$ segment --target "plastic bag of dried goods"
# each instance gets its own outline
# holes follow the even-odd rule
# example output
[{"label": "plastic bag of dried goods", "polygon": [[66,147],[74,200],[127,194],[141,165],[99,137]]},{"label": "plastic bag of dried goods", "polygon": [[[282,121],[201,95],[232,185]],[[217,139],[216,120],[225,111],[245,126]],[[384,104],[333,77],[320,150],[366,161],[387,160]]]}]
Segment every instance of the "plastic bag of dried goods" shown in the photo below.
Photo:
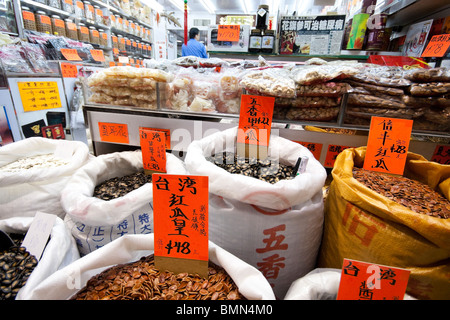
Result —
[{"label": "plastic bag of dried goods", "polygon": [[[74,240],[61,218],[55,216],[55,221],[51,231],[49,239],[36,266],[31,273],[26,283],[18,292],[16,298],[18,300],[28,299],[34,288],[39,285],[42,281],[50,276],[56,271],[65,267],[80,258],[80,256]],[[0,220],[0,229],[8,234],[15,235],[19,238],[25,237],[35,217],[13,217],[4,220]]]},{"label": "plastic bag of dried goods", "polygon": [[[97,197],[94,194],[96,187],[111,179],[125,177],[143,172],[142,152],[139,150],[135,151],[118,152],[100,155],[74,173],[61,193],[61,203],[66,213],[65,221],[77,243],[81,255],[87,254],[123,235],[129,233],[144,234],[153,232],[153,190],[152,183],[143,180],[144,174],[135,180],[131,178],[126,181],[113,181],[111,186],[102,193],[106,195]],[[166,153],[166,168],[168,174],[186,174],[183,162],[173,155]],[[120,188],[123,192],[114,196],[113,192],[119,192]]]},{"label": "plastic bag of dried goods", "polygon": [[[310,272],[305,276],[294,281],[290,287],[284,299],[285,300],[336,300],[339,289],[341,274],[341,269],[325,268],[317,268]],[[416,299],[406,294],[405,295],[402,300],[414,300]]]},{"label": "plastic bag of dried goods", "polygon": [[290,179],[281,180],[273,184],[250,176],[231,173],[209,161],[208,157],[225,152],[234,152],[237,128],[231,128],[192,142],[188,147],[185,159],[186,167],[189,173],[195,175],[204,175],[209,177],[209,219],[210,240],[260,270],[272,284],[277,297],[283,297],[292,281],[312,270],[315,264],[321,237],[323,221],[323,197],[322,188],[326,179],[326,171],[308,149],[296,143],[272,134],[270,138],[269,157],[285,165],[294,166],[300,157],[307,157],[308,161],[305,172]]},{"label": "plastic bag of dried goods", "polygon": [[255,93],[278,97],[283,97],[292,98],[296,96],[295,83],[290,77],[290,71],[283,68],[268,68],[260,70],[252,70],[243,74],[239,85],[251,93]]},{"label": "plastic bag of dried goods", "polygon": [[[105,270],[114,266],[133,262],[138,260],[143,257],[153,254],[154,246],[154,234],[146,235],[127,235],[115,240],[93,252],[79,259],[68,266],[56,272],[40,284],[33,292],[30,298],[36,300],[69,299],[75,295],[79,290],[83,288],[90,279]],[[260,272],[242,260],[210,241],[209,244],[209,260],[218,266],[223,268],[237,286],[240,293],[248,300],[273,300],[274,296],[273,291],[268,282]]]},{"label": "plastic bag of dried goods", "polygon": [[35,137],[18,141],[0,148],[0,219],[19,216],[34,216],[37,211],[43,211],[63,218],[65,213],[60,204],[60,197],[61,191],[75,171],[91,159],[87,145],[79,141],[57,140]]},{"label": "plastic bag of dried goods", "polygon": [[[393,181],[397,185],[402,177],[377,174],[366,181],[377,181],[384,176],[384,183],[377,183],[377,191],[371,189],[354,177],[363,165],[367,147],[346,149],[338,155],[332,171],[333,178],[325,204],[325,217],[324,232],[317,267],[326,268],[340,268],[344,258],[407,269],[411,271],[407,289],[408,294],[419,299],[447,299],[450,295],[450,287],[448,283],[450,248],[448,237],[450,233],[450,219],[432,215],[449,210],[450,186],[450,166],[430,161],[418,154],[408,153],[403,177],[423,183],[410,188],[413,182],[408,180],[408,186],[403,182],[400,194],[396,187],[388,190],[391,194],[382,195],[384,188]],[[435,198],[424,201],[429,214],[425,214],[417,199],[427,196]],[[429,186],[429,191],[416,194],[419,189],[426,190]],[[387,197],[398,197],[397,202]]]}]

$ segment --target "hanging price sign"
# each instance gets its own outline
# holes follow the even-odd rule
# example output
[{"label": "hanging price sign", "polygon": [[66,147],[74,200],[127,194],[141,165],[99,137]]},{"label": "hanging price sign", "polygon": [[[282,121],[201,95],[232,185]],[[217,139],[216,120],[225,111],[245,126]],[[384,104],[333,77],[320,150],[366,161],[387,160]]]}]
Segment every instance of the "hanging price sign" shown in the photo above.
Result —
[{"label": "hanging price sign", "polygon": [[78,54],[77,50],[75,49],[67,49],[63,48],[59,51],[61,51],[61,53],[67,60],[72,61],[82,61],[81,57]]},{"label": "hanging price sign", "polygon": [[208,274],[208,262],[209,258],[208,235],[208,176],[203,176],[160,174],[156,173],[152,175],[153,191],[154,221],[154,251],[156,268],[160,270],[167,270],[177,273],[196,273],[205,278]]},{"label": "hanging price sign", "polygon": [[436,35],[432,37],[432,38],[423,52],[421,56],[422,57],[443,57],[446,53],[450,45],[450,34],[442,34],[440,35]]},{"label": "hanging price sign", "polygon": [[235,42],[239,41],[240,35],[240,25],[220,25],[219,24],[218,29],[217,41],[226,41]]},{"label": "hanging price sign", "polygon": [[368,139],[366,153],[363,168],[367,170],[402,175],[404,170],[412,130],[413,120],[377,117],[372,117]]},{"label": "hanging price sign", "polygon": [[387,266],[372,264],[348,259],[344,259],[339,287],[338,291],[337,300],[403,300],[408,282],[410,271],[405,269],[395,268]]},{"label": "hanging price sign", "polygon": [[143,165],[145,173],[150,175],[156,172],[165,173],[166,171],[166,152],[165,133],[158,131],[154,131],[141,128],[139,130],[141,150],[142,151]]}]

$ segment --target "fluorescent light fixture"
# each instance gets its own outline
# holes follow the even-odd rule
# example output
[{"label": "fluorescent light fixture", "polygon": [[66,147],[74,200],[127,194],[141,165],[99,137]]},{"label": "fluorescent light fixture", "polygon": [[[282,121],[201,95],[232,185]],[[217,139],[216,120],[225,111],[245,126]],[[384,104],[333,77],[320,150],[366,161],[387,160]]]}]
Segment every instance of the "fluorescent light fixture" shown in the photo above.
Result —
[{"label": "fluorescent light fixture", "polygon": [[210,0],[199,0],[202,5],[210,14],[214,14],[216,10],[215,6],[212,4]]},{"label": "fluorescent light fixture", "polygon": [[157,11],[158,12],[162,12],[164,9],[164,7],[159,3],[155,0],[141,0],[142,2],[153,10]]},{"label": "fluorescent light fixture", "polygon": [[244,14],[248,14],[249,13],[247,8],[246,1],[247,0],[240,0],[241,6],[244,12]]},{"label": "fluorescent light fixture", "polygon": [[[169,0],[173,5],[183,12],[184,12],[184,1],[182,0]],[[188,10],[189,12],[189,8],[188,6]]]}]

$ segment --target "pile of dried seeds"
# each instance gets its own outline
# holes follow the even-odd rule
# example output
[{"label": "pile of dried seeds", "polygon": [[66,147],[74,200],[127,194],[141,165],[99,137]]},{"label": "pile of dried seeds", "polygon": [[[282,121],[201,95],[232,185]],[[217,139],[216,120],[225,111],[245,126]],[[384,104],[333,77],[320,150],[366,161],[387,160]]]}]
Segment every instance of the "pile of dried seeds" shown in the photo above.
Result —
[{"label": "pile of dried seeds", "polygon": [[63,166],[68,164],[69,162],[58,157],[53,154],[43,154],[39,155],[21,158],[4,166],[0,167],[0,171],[7,172],[21,172],[22,170],[26,170],[40,168],[49,168]]},{"label": "pile of dried seeds", "polygon": [[237,287],[231,278],[224,269],[210,262],[209,265],[209,274],[207,279],[199,276],[186,273],[175,274],[168,271],[160,271],[155,269],[153,255],[149,255],[131,263],[117,265],[105,270],[99,274],[93,277],[87,282],[86,286],[76,293],[70,300],[241,300],[246,299],[239,292]]},{"label": "pile of dried seeds", "polygon": [[147,183],[151,183],[151,175],[147,175],[142,172],[138,172],[133,174],[121,177],[117,177],[107,180],[100,184],[95,187],[93,196],[103,200],[109,200],[121,197],[134,190],[137,189]]},{"label": "pile of dried seeds", "polygon": [[355,179],[370,189],[404,206],[417,213],[444,219],[450,218],[450,201],[440,194],[425,184],[419,182],[405,177],[388,175],[355,167],[353,169],[353,175]]},{"label": "pile of dried seeds", "polygon": [[270,159],[261,160],[254,158],[247,159],[230,152],[222,152],[224,153],[215,154],[211,157],[207,157],[207,160],[233,174],[239,174],[256,178],[273,184],[281,180],[287,179],[291,179],[295,177],[294,168],[280,163],[272,163]]}]

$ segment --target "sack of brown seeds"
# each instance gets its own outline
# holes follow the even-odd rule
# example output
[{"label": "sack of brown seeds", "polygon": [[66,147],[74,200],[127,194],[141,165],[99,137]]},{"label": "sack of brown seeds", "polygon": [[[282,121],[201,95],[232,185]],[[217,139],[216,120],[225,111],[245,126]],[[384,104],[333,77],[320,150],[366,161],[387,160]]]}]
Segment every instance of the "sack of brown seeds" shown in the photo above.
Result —
[{"label": "sack of brown seeds", "polygon": [[346,149],[338,155],[332,171],[333,180],[330,186],[325,206],[325,214],[324,235],[317,265],[322,268],[342,268],[342,262],[344,258],[407,269],[411,272],[406,292],[417,299],[447,299],[450,295],[450,287],[448,282],[450,250],[449,236],[450,232],[450,220],[448,216],[450,209],[450,166],[430,161],[418,154],[408,153],[403,177],[383,174],[370,171],[360,172],[364,162],[366,147]]},{"label": "sack of brown seeds", "polygon": [[[251,160],[246,162],[247,168],[243,171],[239,171],[243,166],[240,158],[231,170],[227,168],[228,163],[233,166],[235,160],[232,156],[236,142],[237,128],[231,128],[192,142],[188,147],[185,159],[186,167],[189,174],[209,176],[209,228],[210,240],[260,270],[273,286],[276,296],[282,299],[293,280],[305,274],[314,268],[321,238],[323,219],[323,197],[322,188],[326,179],[326,171],[308,149],[299,144],[272,134],[270,138],[269,155],[276,169],[276,160],[280,164],[279,168],[291,171],[299,158],[306,157],[308,160],[305,172],[298,175],[295,173],[288,178],[268,177],[261,173],[259,178],[246,175],[251,171],[263,172],[269,168],[260,162],[260,168],[256,165],[250,165]],[[223,152],[229,152],[232,157],[224,162],[225,167],[214,164],[210,158],[215,155],[221,157]],[[275,170],[279,176],[283,173]]]},{"label": "sack of brown seeds", "polygon": [[[89,163],[76,171],[68,182],[61,194],[61,203],[66,215],[64,220],[76,240],[81,255],[87,254],[117,238],[129,233],[144,234],[153,232],[153,189],[150,176],[146,176],[143,172],[142,152],[136,151],[117,152],[98,156]],[[170,153],[166,153],[166,168],[168,174],[187,174],[183,162]]]},{"label": "sack of brown seeds", "polygon": [[[124,236],[81,258],[44,280],[33,292],[30,299],[37,300],[65,300],[73,298],[87,285],[90,280],[97,285],[89,289],[91,294],[86,298],[95,299],[146,299],[159,298],[164,299],[175,298],[178,293],[186,299],[186,294],[193,295],[200,294],[211,300],[213,292],[219,292],[219,296],[224,296],[230,298],[228,290],[234,291],[233,298],[236,298],[236,293],[241,299],[254,300],[274,300],[273,291],[266,279],[258,270],[210,241],[209,246],[209,261],[216,265],[215,270],[223,269],[227,277],[222,276],[218,279],[209,279],[205,286],[205,279],[194,280],[194,275],[176,275],[170,278],[171,286],[166,277],[163,282],[152,278],[152,274],[162,271],[152,268],[151,272],[143,271],[149,268],[147,258],[154,253],[154,234],[141,235],[135,235]],[[131,263],[138,263],[143,260],[145,263],[133,270],[132,277],[126,274],[119,274]],[[181,286],[185,285],[183,278],[188,276],[193,286],[190,292]],[[103,282],[97,277],[100,273],[111,271]],[[195,283],[203,285],[199,288],[194,288]],[[217,285],[210,290],[209,284]],[[168,276],[170,272],[164,272],[164,276]],[[214,283],[218,280],[223,283]],[[127,296],[130,291],[132,296]],[[136,274],[136,270],[141,270]]]}]

